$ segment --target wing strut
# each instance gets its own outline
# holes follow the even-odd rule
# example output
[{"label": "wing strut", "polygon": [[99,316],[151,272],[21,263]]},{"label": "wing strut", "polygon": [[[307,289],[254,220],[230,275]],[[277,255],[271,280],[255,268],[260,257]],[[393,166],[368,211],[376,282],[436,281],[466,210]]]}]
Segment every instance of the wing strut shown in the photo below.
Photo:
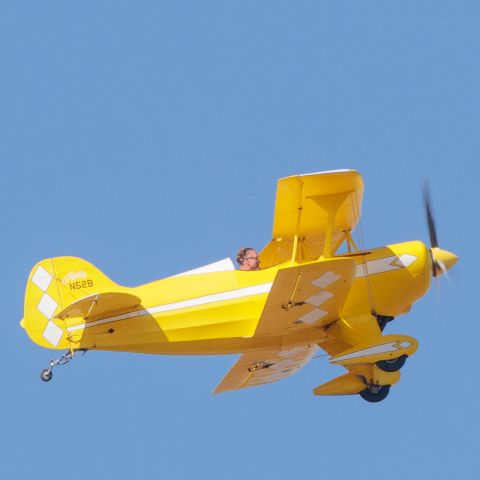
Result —
[{"label": "wing strut", "polygon": [[357,246],[354,241],[351,235],[350,231],[345,231],[344,233],[347,244],[348,253],[352,253],[352,248],[354,252],[358,252],[359,251]]},{"label": "wing strut", "polygon": [[334,255],[334,250],[332,247],[332,241],[335,225],[335,220],[337,213],[344,202],[353,191],[352,190],[344,192],[327,195],[319,195],[307,196],[306,198],[313,200],[321,208],[326,212],[328,217],[323,254],[323,258],[330,258]]}]

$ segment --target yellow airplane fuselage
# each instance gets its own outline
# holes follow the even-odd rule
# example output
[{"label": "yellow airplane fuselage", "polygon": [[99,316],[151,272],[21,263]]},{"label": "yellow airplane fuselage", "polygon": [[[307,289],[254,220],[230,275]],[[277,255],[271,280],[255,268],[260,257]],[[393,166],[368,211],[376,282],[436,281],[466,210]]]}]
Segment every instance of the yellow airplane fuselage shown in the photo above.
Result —
[{"label": "yellow airplane fuselage", "polygon": [[[40,262],[32,271],[27,287],[23,325],[32,340],[44,347],[56,349],[95,349],[160,354],[221,354],[238,353],[267,346],[302,344],[309,341],[321,344],[328,334],[326,329],[314,329],[307,333],[284,332],[280,335],[253,336],[273,282],[278,271],[293,266],[290,262],[258,271],[245,271],[233,270],[174,276],[133,288],[116,285],[89,263],[74,257],[59,257]],[[375,338],[381,334],[376,317],[372,313],[388,317],[395,317],[408,311],[413,303],[425,294],[430,284],[432,262],[429,250],[422,242],[413,241],[351,254],[337,255],[333,258],[353,258],[357,269],[354,281],[338,320],[328,329],[347,344],[352,345]],[[134,295],[140,299],[142,304],[133,306],[117,315],[114,311],[106,316],[93,316],[86,321],[82,316],[70,315],[66,318],[59,318],[58,313],[67,305],[79,299],[104,292]],[[52,277],[49,284],[33,281],[39,265],[45,271],[44,278]],[[48,311],[38,305],[47,304],[46,297],[53,301]]]}]

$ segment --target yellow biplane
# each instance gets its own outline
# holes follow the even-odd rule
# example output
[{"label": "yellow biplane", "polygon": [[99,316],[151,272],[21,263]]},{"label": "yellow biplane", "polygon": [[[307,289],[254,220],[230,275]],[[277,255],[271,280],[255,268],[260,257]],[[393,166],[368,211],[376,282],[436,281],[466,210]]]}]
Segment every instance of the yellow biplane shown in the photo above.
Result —
[{"label": "yellow biplane", "polygon": [[391,386],[399,381],[401,368],[408,357],[415,353],[418,343],[413,337],[397,334],[383,334],[384,326],[397,316],[407,313],[413,304],[428,291],[431,279],[452,267],[458,259],[455,255],[439,248],[429,200],[425,202],[431,242],[430,248],[418,240],[365,250],[358,248],[352,237],[352,231],[359,222],[363,192],[363,179],[357,171],[338,170],[283,178],[278,181],[272,239],[260,254],[262,270],[236,271],[231,260],[227,259],[193,270],[133,288],[119,286],[85,260],[73,257],[59,257],[42,260],[31,270],[26,289],[24,316],[21,324],[33,341],[46,348],[68,350],[60,359],[52,360],[40,377],[45,381],[52,379],[52,368],[67,362],[79,351],[98,350],[159,354],[200,355],[241,353],[240,357],[216,388],[216,393],[269,383],[292,375],[308,362],[321,347],[330,357],[330,363],[345,366],[346,373],[315,388],[313,392],[318,395],[336,395],[359,394],[367,401],[378,402],[386,397]]}]

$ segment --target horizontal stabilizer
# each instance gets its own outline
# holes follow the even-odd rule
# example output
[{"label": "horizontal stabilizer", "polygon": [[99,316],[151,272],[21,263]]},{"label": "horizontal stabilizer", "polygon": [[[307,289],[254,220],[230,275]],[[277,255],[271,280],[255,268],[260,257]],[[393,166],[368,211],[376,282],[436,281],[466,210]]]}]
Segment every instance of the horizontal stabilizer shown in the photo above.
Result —
[{"label": "horizontal stabilizer", "polygon": [[404,355],[411,356],[418,349],[418,342],[413,338],[408,336],[392,334],[380,337],[374,342],[360,344],[350,349],[346,350],[331,358],[329,363],[345,365],[368,364],[373,364],[379,361],[386,360],[392,360]]},{"label": "horizontal stabilizer", "polygon": [[313,393],[316,395],[349,395],[356,394],[365,389],[366,387],[365,383],[356,375],[349,373],[347,373],[313,389]]},{"label": "horizontal stabilizer", "polygon": [[74,302],[57,314],[54,318],[66,319],[76,317],[82,317],[85,319],[92,320],[107,316],[112,314],[129,310],[138,307],[141,303],[141,299],[136,296],[130,294],[117,292],[108,292],[104,293],[90,295]]}]

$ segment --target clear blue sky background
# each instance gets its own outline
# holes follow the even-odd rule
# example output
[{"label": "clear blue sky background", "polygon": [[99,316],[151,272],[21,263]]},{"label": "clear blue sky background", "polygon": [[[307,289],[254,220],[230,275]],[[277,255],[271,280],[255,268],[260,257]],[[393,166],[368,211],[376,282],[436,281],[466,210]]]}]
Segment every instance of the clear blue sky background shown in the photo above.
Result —
[{"label": "clear blue sky background", "polygon": [[[2,168],[0,179],[3,332],[1,346],[2,381],[0,401],[1,478],[69,479],[153,477],[173,479],[438,478],[477,478],[479,433],[479,336],[476,244],[479,212],[480,5],[478,1],[172,1],[2,2],[0,9],[0,156]],[[47,256],[74,255],[88,259],[118,283],[137,285],[230,256],[242,245],[263,246],[270,239],[276,180],[287,175],[350,167],[363,173],[366,185],[362,226],[367,247],[427,237],[420,191],[423,178],[430,178],[441,245],[461,256],[450,283],[443,280],[405,316],[388,326],[388,332],[411,334],[421,342],[419,351],[402,370],[402,380],[382,404],[369,404],[357,397],[314,397],[310,389],[342,373],[324,358],[316,359],[294,377],[263,387],[212,397],[211,391],[237,357],[171,357],[91,352],[57,371],[50,385],[38,379],[53,354],[31,343],[17,324],[23,314],[23,291],[31,267]]]}]

